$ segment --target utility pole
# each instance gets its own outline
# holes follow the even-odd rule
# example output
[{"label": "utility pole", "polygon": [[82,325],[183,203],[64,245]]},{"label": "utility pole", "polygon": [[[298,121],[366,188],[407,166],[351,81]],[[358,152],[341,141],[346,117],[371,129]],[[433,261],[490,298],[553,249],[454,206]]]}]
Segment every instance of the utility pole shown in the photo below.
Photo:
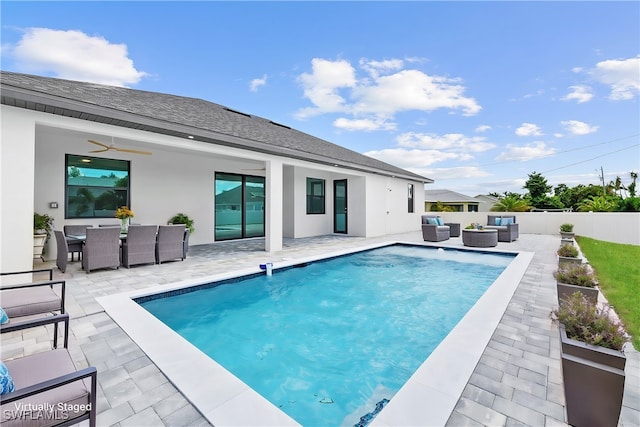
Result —
[{"label": "utility pole", "polygon": [[604,175],[602,165],[600,169],[601,173],[600,176],[602,184],[603,194],[604,195],[606,196],[605,183],[604,179]]}]

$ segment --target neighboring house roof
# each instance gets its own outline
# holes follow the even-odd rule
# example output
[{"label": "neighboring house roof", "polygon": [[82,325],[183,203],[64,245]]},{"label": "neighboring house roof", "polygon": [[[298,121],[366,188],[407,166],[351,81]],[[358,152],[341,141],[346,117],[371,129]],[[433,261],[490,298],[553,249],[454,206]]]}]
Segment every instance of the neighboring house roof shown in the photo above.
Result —
[{"label": "neighboring house roof", "polygon": [[458,203],[472,203],[476,204],[480,202],[479,201],[471,197],[449,190],[443,189],[438,190],[425,190],[425,201],[428,202]]},{"label": "neighboring house roof", "polygon": [[473,197],[476,199],[487,202],[492,202],[494,203],[498,201],[499,199],[496,197],[488,195],[484,195],[480,194]]},{"label": "neighboring house roof", "polygon": [[6,105],[134,129],[185,138],[193,135],[193,140],[228,146],[325,164],[342,166],[362,171],[431,183],[433,180],[364,155],[267,119],[236,111],[221,105],[200,99],[97,84],[0,71],[1,102]]}]

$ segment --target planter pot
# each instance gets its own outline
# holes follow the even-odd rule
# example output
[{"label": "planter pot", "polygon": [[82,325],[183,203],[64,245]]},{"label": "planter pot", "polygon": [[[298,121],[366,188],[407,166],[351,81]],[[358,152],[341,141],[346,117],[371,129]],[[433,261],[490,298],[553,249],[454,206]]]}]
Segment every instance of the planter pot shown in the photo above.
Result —
[{"label": "planter pot", "polygon": [[47,236],[46,234],[34,234],[33,259],[42,258],[42,256]]},{"label": "planter pot", "polygon": [[580,257],[568,257],[558,256],[558,261],[559,265],[574,263],[575,264],[581,264],[582,262],[582,258]]},{"label": "planter pot", "polygon": [[560,303],[561,299],[566,299],[570,297],[574,292],[579,292],[585,296],[588,300],[594,304],[598,303],[597,302],[599,292],[597,288],[591,288],[583,286],[574,285],[557,282],[557,289],[558,303]]},{"label": "planter pot", "polygon": [[560,234],[561,238],[564,239],[569,239],[573,240],[575,236],[575,233],[573,232],[565,232],[561,231]]},{"label": "planter pot", "polygon": [[560,324],[562,370],[565,394],[568,424],[576,427],[587,426],[617,426],[620,414],[624,389],[625,375],[624,370],[626,358],[623,352],[602,347],[590,345],[567,337],[564,326]]},{"label": "planter pot", "polygon": [[562,238],[561,241],[561,246],[568,244],[573,246],[575,243],[575,241],[573,239],[569,238]]}]

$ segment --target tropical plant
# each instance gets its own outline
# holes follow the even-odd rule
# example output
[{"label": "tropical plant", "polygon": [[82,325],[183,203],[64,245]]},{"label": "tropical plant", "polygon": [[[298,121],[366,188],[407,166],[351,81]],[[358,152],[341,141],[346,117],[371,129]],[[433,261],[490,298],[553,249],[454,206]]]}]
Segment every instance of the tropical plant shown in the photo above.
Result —
[{"label": "tropical plant", "polygon": [[569,223],[564,223],[560,225],[560,231],[562,232],[569,233],[573,232],[574,225]]},{"label": "tropical plant", "polygon": [[554,274],[555,279],[556,277],[557,282],[572,285],[592,288],[597,285],[597,281],[590,267],[586,264],[570,264],[559,268]]},{"label": "tropical plant", "polygon": [[34,215],[34,224],[33,228],[34,230],[34,234],[47,234],[47,236],[50,236],[51,231],[53,227],[54,218],[46,214],[40,214],[36,212]]},{"label": "tropical plant", "polygon": [[195,230],[194,225],[194,220],[193,220],[188,216],[182,213],[178,213],[169,219],[168,224],[184,224],[186,228],[190,231],[190,234],[193,234]]},{"label": "tropical plant", "polygon": [[447,205],[446,205],[440,201],[437,201],[436,204],[431,206],[431,211],[446,212],[455,212],[456,210],[453,206]]},{"label": "tropical plant", "polygon": [[622,324],[612,319],[610,312],[611,308],[608,304],[599,307],[589,302],[587,298],[579,292],[576,292],[567,299],[561,301],[559,308],[552,311],[552,316],[555,320],[564,325],[566,332],[568,338],[594,345],[617,350],[621,350],[627,339],[624,329]]},{"label": "tropical plant", "polygon": [[571,244],[563,244],[558,250],[557,252],[558,256],[565,257],[577,258],[579,254],[578,249],[574,246]]},{"label": "tropical plant", "polygon": [[527,200],[522,198],[518,195],[514,194],[510,194],[500,198],[491,208],[490,211],[507,212],[524,212],[529,211],[531,207]]},{"label": "tropical plant", "polygon": [[582,212],[610,212],[616,210],[616,203],[609,198],[605,196],[591,196],[590,198],[584,201],[579,205],[578,210]]}]

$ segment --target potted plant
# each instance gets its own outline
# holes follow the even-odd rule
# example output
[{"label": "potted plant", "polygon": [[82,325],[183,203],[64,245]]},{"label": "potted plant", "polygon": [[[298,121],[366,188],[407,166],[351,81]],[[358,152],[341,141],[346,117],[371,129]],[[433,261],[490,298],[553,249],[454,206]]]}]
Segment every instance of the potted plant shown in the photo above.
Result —
[{"label": "potted plant", "polygon": [[188,216],[182,213],[178,213],[169,219],[168,224],[184,224],[186,229],[188,229],[191,235],[195,231],[194,224],[194,220],[192,219]]},{"label": "potted plant", "polygon": [[579,256],[579,252],[577,248],[571,244],[564,244],[560,246],[557,252],[560,267],[564,264],[571,263],[581,264],[582,260]]},{"label": "potted plant", "polygon": [[569,223],[564,223],[560,225],[560,234],[562,239],[573,239],[575,234],[573,232],[574,225]]},{"label": "potted plant", "polygon": [[42,258],[45,252],[45,244],[50,235],[53,225],[54,218],[46,214],[40,214],[36,212],[34,215],[34,223],[33,227],[34,231],[34,258]]},{"label": "potted plant", "polygon": [[586,264],[565,264],[558,269],[554,274],[557,282],[557,288],[558,302],[568,298],[575,292],[579,292],[586,296],[592,304],[596,304],[599,292],[596,287],[597,283],[596,279],[590,266]]},{"label": "potted plant", "polygon": [[609,306],[605,305],[601,308],[591,303],[581,294],[576,292],[561,303],[559,308],[552,312],[552,316],[559,324],[561,347],[562,370],[568,423],[575,427],[598,425],[614,426],[618,424],[624,390],[626,357],[622,350],[627,338],[621,324],[612,319]]}]

